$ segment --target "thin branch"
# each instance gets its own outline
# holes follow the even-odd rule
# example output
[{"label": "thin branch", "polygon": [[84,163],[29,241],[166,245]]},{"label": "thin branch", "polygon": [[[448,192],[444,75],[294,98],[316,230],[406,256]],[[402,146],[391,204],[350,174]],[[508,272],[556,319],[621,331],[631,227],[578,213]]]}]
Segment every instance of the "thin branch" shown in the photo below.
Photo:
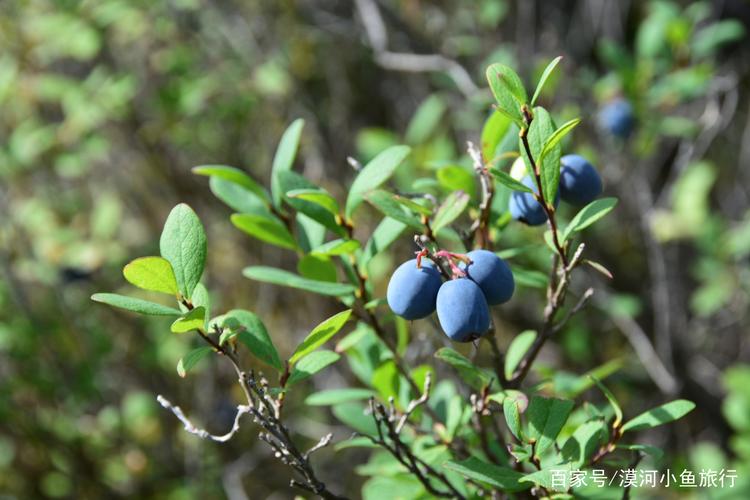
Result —
[{"label": "thin branch", "polygon": [[492,243],[489,234],[489,223],[491,212],[492,201],[495,193],[493,180],[484,161],[481,151],[470,141],[467,141],[467,151],[473,162],[474,169],[479,178],[482,191],[482,196],[479,208],[480,212],[479,215],[470,228],[468,237],[473,239],[475,235],[478,235],[480,248],[490,248]]},{"label": "thin branch", "polygon": [[157,401],[166,409],[172,412],[183,424],[185,429],[188,433],[196,435],[203,439],[209,439],[218,442],[226,442],[230,440],[239,429],[239,423],[242,416],[251,412],[251,407],[246,405],[241,405],[237,406],[237,411],[232,428],[229,432],[223,435],[214,435],[203,429],[199,428],[192,423],[179,406],[174,405],[168,400],[161,395],[157,395]]},{"label": "thin branch", "polygon": [[454,82],[459,90],[467,97],[473,97],[479,90],[467,70],[456,61],[439,54],[420,54],[388,51],[388,36],[385,24],[375,0],[355,0],[358,15],[363,24],[368,42],[373,50],[376,63],[386,69],[405,72],[445,72]]}]

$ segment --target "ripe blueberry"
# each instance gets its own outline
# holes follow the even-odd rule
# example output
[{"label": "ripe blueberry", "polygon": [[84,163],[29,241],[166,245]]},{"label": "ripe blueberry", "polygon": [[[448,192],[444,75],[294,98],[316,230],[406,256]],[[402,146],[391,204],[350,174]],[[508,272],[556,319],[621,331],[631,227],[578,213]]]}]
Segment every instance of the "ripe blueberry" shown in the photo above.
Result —
[{"label": "ripe blueberry", "polygon": [[508,264],[491,251],[479,249],[470,252],[466,255],[472,260],[471,264],[462,264],[461,267],[467,273],[467,277],[476,283],[480,288],[484,294],[489,305],[497,305],[506,302],[512,297],[514,290],[514,277]]},{"label": "ripe blueberry", "polygon": [[602,182],[600,176],[592,165],[581,155],[566,155],[561,158],[560,193],[561,197],[564,201],[574,205],[585,205],[591,202],[601,194],[602,190]]},{"label": "ripe blueberry", "polygon": [[477,284],[469,279],[461,278],[445,282],[440,288],[437,297],[437,313],[439,322],[446,335],[454,341],[467,342],[475,339],[483,335],[488,331],[490,322],[489,309],[486,298]]},{"label": "ripe blueberry", "polygon": [[623,98],[617,98],[605,105],[599,112],[599,122],[602,128],[617,137],[624,139],[628,137],[633,130],[635,124],[635,120],[631,104]]},{"label": "ripe blueberry", "polygon": [[[532,226],[540,225],[545,223],[547,219],[547,215],[542,206],[534,197],[531,193],[516,191],[511,194],[509,205],[509,210],[513,218]],[[530,188],[536,193],[538,193],[538,189],[535,182],[531,177],[526,175],[521,182],[526,186]],[[557,206],[559,199],[559,191],[555,200],[555,206]]]},{"label": "ripe blueberry", "polygon": [[420,319],[428,316],[435,310],[438,291],[442,284],[440,272],[430,260],[422,259],[420,269],[415,258],[400,265],[393,274],[387,287],[387,302],[394,313],[408,320]]}]

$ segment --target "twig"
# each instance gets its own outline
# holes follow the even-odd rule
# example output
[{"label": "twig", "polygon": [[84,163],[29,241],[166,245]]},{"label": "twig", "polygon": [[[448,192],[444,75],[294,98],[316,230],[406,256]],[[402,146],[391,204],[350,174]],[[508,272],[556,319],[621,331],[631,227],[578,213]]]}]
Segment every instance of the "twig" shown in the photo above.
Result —
[{"label": "twig", "polygon": [[172,412],[183,424],[185,429],[188,433],[196,435],[203,439],[209,439],[218,442],[226,442],[230,440],[239,429],[239,423],[242,416],[251,412],[251,407],[246,405],[241,405],[237,406],[237,411],[232,428],[229,432],[223,435],[214,435],[203,429],[197,427],[192,423],[179,406],[174,405],[168,400],[161,395],[157,395],[157,401],[166,409]]},{"label": "twig", "polygon": [[386,69],[407,72],[432,72],[439,71],[446,72],[456,85],[459,90],[467,97],[473,97],[479,90],[466,69],[457,62],[439,54],[420,54],[389,51],[387,47],[388,43],[388,37],[384,21],[375,0],[355,0],[356,7],[360,18],[363,24],[368,41],[373,50],[376,63]]},{"label": "twig", "polygon": [[472,225],[469,231],[469,237],[472,238],[477,234],[479,241],[478,243],[481,248],[490,248],[492,243],[489,234],[489,223],[491,212],[491,207],[494,194],[494,183],[485,163],[481,152],[471,141],[467,141],[467,151],[473,162],[474,168],[479,178],[482,191],[482,197],[479,207],[480,211],[479,215]]},{"label": "twig", "polygon": [[427,372],[425,379],[423,394],[417,399],[411,400],[395,428],[395,432],[399,434],[406,423],[409,417],[418,407],[427,403],[429,398],[431,383],[431,372]]}]

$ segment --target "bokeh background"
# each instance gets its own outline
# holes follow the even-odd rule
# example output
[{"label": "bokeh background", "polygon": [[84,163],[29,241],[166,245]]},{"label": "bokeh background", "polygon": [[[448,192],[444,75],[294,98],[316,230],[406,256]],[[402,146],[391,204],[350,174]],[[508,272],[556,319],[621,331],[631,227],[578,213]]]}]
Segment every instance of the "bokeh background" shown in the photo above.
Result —
[{"label": "bokeh background", "polygon": [[[406,142],[414,148],[411,171],[437,172],[438,184],[475,191],[464,141],[477,140],[492,101],[482,75],[489,62],[506,62],[533,83],[550,58],[566,56],[542,101],[561,120],[583,116],[569,149],[588,155],[603,174],[607,193],[621,198],[617,211],[586,236],[590,255],[613,271],[615,280],[596,279],[596,302],[544,350],[540,365],[559,368],[555,381],[604,365],[612,368],[608,383],[630,415],[678,396],[695,401],[699,407],[687,418],[652,438],[668,451],[664,467],[735,468],[750,481],[750,319],[750,42],[750,4],[747,0],[685,1],[603,0],[478,0],[467,2],[408,0],[209,1],[205,0],[3,0],[0,9],[0,498],[292,498],[287,471],[271,457],[249,422],[230,444],[208,443],[187,435],[173,416],[159,408],[154,394],[165,394],[217,433],[229,425],[237,395],[228,367],[211,361],[183,380],[175,375],[176,361],[191,348],[187,339],[169,333],[168,322],[144,319],[91,303],[92,292],[122,289],[121,267],[133,257],[155,253],[162,223],[173,205],[187,201],[202,217],[210,239],[206,282],[219,309],[246,307],[262,316],[281,352],[287,354],[311,327],[338,310],[333,302],[304,293],[241,279],[240,269],[255,263],[293,268],[294,258],[235,231],[227,218],[231,212],[189,168],[205,163],[239,166],[266,182],[276,144],[287,123],[301,116],[306,122],[297,169],[342,199],[353,174],[347,156],[364,162],[389,145]],[[542,296],[532,288],[548,263],[530,250],[511,259],[524,271],[524,298],[503,309],[499,331],[504,341],[539,322]],[[348,470],[367,459],[359,452],[323,450],[314,463],[333,490],[357,492],[365,478]],[[342,440],[351,433],[325,410],[304,408],[302,390],[286,404],[291,426],[310,442],[330,428]],[[616,95],[632,101],[638,119],[637,131],[627,142],[613,138],[597,127],[597,110]],[[499,246],[509,250],[539,241],[539,233],[514,225],[504,228]],[[358,382],[343,362],[307,384],[307,389]],[[409,253],[408,237],[397,251],[378,259],[373,274],[384,276]],[[424,336],[411,357],[429,360],[429,350],[444,341]],[[396,181],[406,187],[413,179],[403,176]]]}]

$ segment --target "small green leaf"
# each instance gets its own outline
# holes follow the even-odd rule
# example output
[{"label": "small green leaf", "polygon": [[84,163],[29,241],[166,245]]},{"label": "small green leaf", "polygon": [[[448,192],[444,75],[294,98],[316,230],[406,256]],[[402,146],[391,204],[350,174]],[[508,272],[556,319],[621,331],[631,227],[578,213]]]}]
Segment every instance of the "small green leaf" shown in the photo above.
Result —
[{"label": "small green leaf", "polygon": [[[404,196],[398,195],[393,195],[393,199],[397,202],[413,212],[424,215],[429,217],[432,213],[432,209],[428,206],[421,204],[414,200]],[[421,201],[425,201],[425,198],[417,198]]]},{"label": "small green leaf", "polygon": [[387,249],[392,243],[398,239],[408,226],[405,224],[389,217],[385,217],[379,224],[372,233],[369,240],[366,245],[362,257],[362,265],[366,266],[372,258]]},{"label": "small green leaf", "polygon": [[658,461],[663,457],[664,453],[660,448],[653,446],[649,445],[635,444],[618,444],[615,448],[625,450],[642,452],[651,456]]},{"label": "small green leaf", "polygon": [[516,284],[523,286],[534,288],[546,288],[548,278],[546,274],[539,271],[526,269],[517,266],[513,266],[513,274]]},{"label": "small green leaf", "polygon": [[695,408],[695,404],[689,400],[680,399],[665,404],[647,411],[625,423],[622,428],[622,432],[645,429],[655,427],[679,419],[691,411]]},{"label": "small green leaf", "polygon": [[375,396],[375,392],[369,389],[359,388],[344,388],[340,389],[334,389],[326,390],[311,394],[305,399],[304,403],[311,406],[328,406],[341,403],[368,399]]},{"label": "small green leaf", "polygon": [[441,168],[436,172],[436,177],[440,186],[447,192],[452,192],[456,190],[461,190],[473,197],[476,196],[476,178],[474,170],[455,165],[450,165]]},{"label": "small green leaf", "polygon": [[613,409],[615,415],[615,419],[612,424],[613,428],[618,429],[623,420],[623,415],[622,410],[616,399],[610,390],[597,378],[592,375],[589,375],[590,379],[595,383],[605,396]]},{"label": "small green leaf", "polygon": [[208,291],[202,283],[198,283],[193,291],[193,295],[191,299],[192,305],[195,307],[203,307],[205,310],[205,315],[206,323],[205,326],[207,331],[210,317],[210,296]]},{"label": "small green leaf", "polygon": [[583,466],[608,438],[608,427],[604,421],[600,419],[596,419],[584,423],[577,428],[573,433],[571,437],[567,439],[561,451],[563,457],[572,467],[577,468]]},{"label": "small green leaf", "polygon": [[448,347],[442,347],[435,354],[436,357],[447,363],[457,370],[462,379],[475,389],[481,390],[489,385],[492,379],[487,373],[481,370],[473,363],[461,354],[453,349]]},{"label": "small green leaf", "polygon": [[394,199],[394,195],[383,190],[374,190],[365,195],[366,200],[382,213],[386,216],[399,221],[418,231],[422,230],[423,226],[419,217],[400,203]]},{"label": "small green leaf", "polygon": [[523,436],[521,424],[521,416],[520,418],[522,399],[511,397],[506,397],[503,401],[503,411],[507,425],[513,436],[520,441],[523,441]]},{"label": "small green leaf", "polygon": [[263,187],[243,171],[237,168],[223,165],[205,165],[192,168],[193,173],[200,175],[220,178],[238,185],[251,192],[257,196],[264,204],[268,205],[271,201],[269,195]]},{"label": "small green leaf", "polygon": [[177,371],[179,376],[184,378],[191,369],[201,360],[211,352],[213,351],[213,348],[208,346],[204,346],[193,350],[179,360],[177,367]]},{"label": "small green leaf", "polygon": [[349,284],[337,283],[308,279],[281,269],[263,266],[246,267],[243,271],[243,275],[248,278],[258,281],[296,288],[324,295],[339,296],[348,295],[354,293],[355,287]]},{"label": "small green leaf", "polygon": [[233,225],[242,231],[260,240],[286,249],[295,250],[298,248],[294,238],[283,223],[273,216],[265,216],[249,214],[232,214],[230,219]]},{"label": "small green leaf", "polygon": [[555,443],[556,438],[562,429],[574,405],[574,401],[551,398],[546,398],[538,396],[533,396],[530,402],[526,413],[528,421],[528,425],[527,440],[536,442],[535,451],[536,456],[540,456]]},{"label": "small green leaf", "polygon": [[304,123],[304,119],[295,119],[289,126],[283,134],[276,151],[273,161],[271,179],[271,187],[273,203],[278,209],[281,206],[282,196],[284,192],[280,186],[279,175],[282,172],[291,170],[296,156]]},{"label": "small green leaf", "polygon": [[200,220],[193,210],[186,204],[178,204],[170,213],[165,223],[160,240],[160,254],[171,263],[179,289],[186,299],[190,299],[193,291],[203,273],[207,251],[207,241],[204,229]]},{"label": "small green leaf", "polygon": [[294,364],[298,360],[321,346],[341,330],[351,316],[352,310],[348,309],[337,314],[327,319],[315,327],[302,342],[298,345],[293,354],[289,359],[290,364]]},{"label": "small green leaf", "polygon": [[438,94],[433,94],[426,98],[419,106],[407,127],[405,135],[405,141],[410,144],[420,144],[429,139],[433,132],[441,124],[441,119],[447,108],[445,101]]},{"label": "small green leaf", "polygon": [[558,128],[545,140],[538,158],[537,161],[543,163],[547,155],[551,153],[565,136],[580,123],[581,119],[579,117],[568,121]]},{"label": "small green leaf", "polygon": [[144,300],[112,293],[98,293],[91,296],[91,300],[137,313],[149,315],[174,316],[178,316],[183,315],[181,311],[175,308]]},{"label": "small green leaf", "polygon": [[517,492],[527,489],[531,486],[518,483],[523,474],[508,467],[499,466],[485,462],[475,457],[471,457],[459,462],[453,461],[449,461],[444,464],[444,468],[454,471],[470,479],[484,483],[505,492]]},{"label": "small green leaf", "polygon": [[527,330],[516,336],[512,341],[507,351],[505,359],[504,372],[507,379],[511,379],[518,365],[534,342],[537,336],[536,332],[532,330]]},{"label": "small green leaf", "polygon": [[490,65],[486,72],[487,79],[491,90],[497,102],[498,110],[510,117],[520,125],[523,125],[523,116],[521,110],[522,106],[527,103],[527,95],[523,83],[517,73],[509,67],[499,63]]},{"label": "small green leaf", "polygon": [[132,261],[124,267],[123,274],[127,281],[136,286],[143,289],[175,295],[179,292],[174,272],[170,263],[165,258],[151,256],[136,259]]},{"label": "small green leaf", "polygon": [[497,110],[493,110],[483,126],[481,136],[481,145],[482,155],[485,161],[490,162],[495,158],[497,149],[510,126],[511,122],[510,118]]},{"label": "small green leaf", "polygon": [[209,187],[212,193],[225,204],[237,212],[244,213],[251,213],[261,215],[271,215],[267,205],[250,191],[239,185],[231,182],[219,177],[211,176],[209,182]]},{"label": "small green leaf", "polygon": [[[534,110],[534,118],[526,135],[535,164],[539,166],[542,183],[542,192],[546,200],[551,203],[556,198],[561,166],[560,167],[561,148],[559,143],[552,147],[540,162],[541,154],[545,141],[556,131],[550,114],[543,108],[537,106]],[[519,138],[519,147],[529,172],[533,172],[533,167],[521,138]]]},{"label": "small green leaf", "polygon": [[292,198],[298,198],[309,201],[321,206],[334,215],[338,215],[340,211],[339,205],[337,200],[327,192],[321,189],[296,189],[286,193],[286,195]]},{"label": "small green leaf", "polygon": [[327,209],[317,203],[301,198],[288,196],[288,193],[300,190],[309,190],[323,192],[320,188],[298,173],[293,171],[283,171],[278,174],[278,180],[279,188],[284,194],[284,200],[293,208],[298,212],[300,212],[336,234],[343,236],[346,234],[344,228],[339,224],[338,217]]},{"label": "small green leaf", "polygon": [[174,321],[170,328],[173,333],[184,333],[193,330],[201,329],[204,327],[205,323],[206,312],[204,307],[196,307],[188,312],[183,316]]},{"label": "small green leaf", "polygon": [[358,240],[337,239],[332,241],[327,242],[311,250],[312,254],[328,256],[336,256],[352,254],[361,247]]},{"label": "small green leaf", "polygon": [[284,370],[284,366],[262,320],[255,314],[249,311],[239,309],[235,309],[226,313],[224,317],[223,326],[237,331],[237,339],[244,344],[253,355],[262,361],[280,372]]},{"label": "small green leaf", "polygon": [[337,270],[335,265],[328,256],[310,253],[300,258],[297,264],[297,271],[303,278],[328,282],[337,282]]},{"label": "small green leaf", "polygon": [[531,106],[534,106],[536,102],[542,91],[545,84],[560,61],[562,60],[563,56],[558,56],[549,63],[543,72],[538,83],[532,98],[531,102]]},{"label": "small green leaf", "polygon": [[468,205],[470,198],[467,194],[462,191],[454,191],[447,196],[436,212],[432,222],[432,229],[436,234],[441,229],[448,226],[457,218],[458,218]]},{"label": "small green leaf", "polygon": [[345,210],[347,218],[351,218],[355,209],[360,205],[364,198],[365,193],[377,188],[385,182],[392,176],[396,169],[404,160],[410,152],[410,148],[406,146],[392,146],[379,154],[365,166],[359,173],[350,187]]},{"label": "small green leaf", "polygon": [[578,212],[567,226],[563,234],[563,242],[567,240],[574,232],[580,231],[588,227],[602,218],[612,210],[618,202],[617,198],[610,197],[596,200],[587,205]]},{"label": "small green leaf", "polygon": [[534,191],[530,188],[525,185],[512,177],[507,173],[501,170],[494,168],[490,168],[489,170],[497,182],[502,184],[514,191],[533,193]]},{"label": "small green leaf", "polygon": [[332,351],[324,350],[319,351],[315,351],[305,356],[298,361],[294,367],[288,380],[286,386],[288,387],[315,374],[339,359],[340,355]]}]

